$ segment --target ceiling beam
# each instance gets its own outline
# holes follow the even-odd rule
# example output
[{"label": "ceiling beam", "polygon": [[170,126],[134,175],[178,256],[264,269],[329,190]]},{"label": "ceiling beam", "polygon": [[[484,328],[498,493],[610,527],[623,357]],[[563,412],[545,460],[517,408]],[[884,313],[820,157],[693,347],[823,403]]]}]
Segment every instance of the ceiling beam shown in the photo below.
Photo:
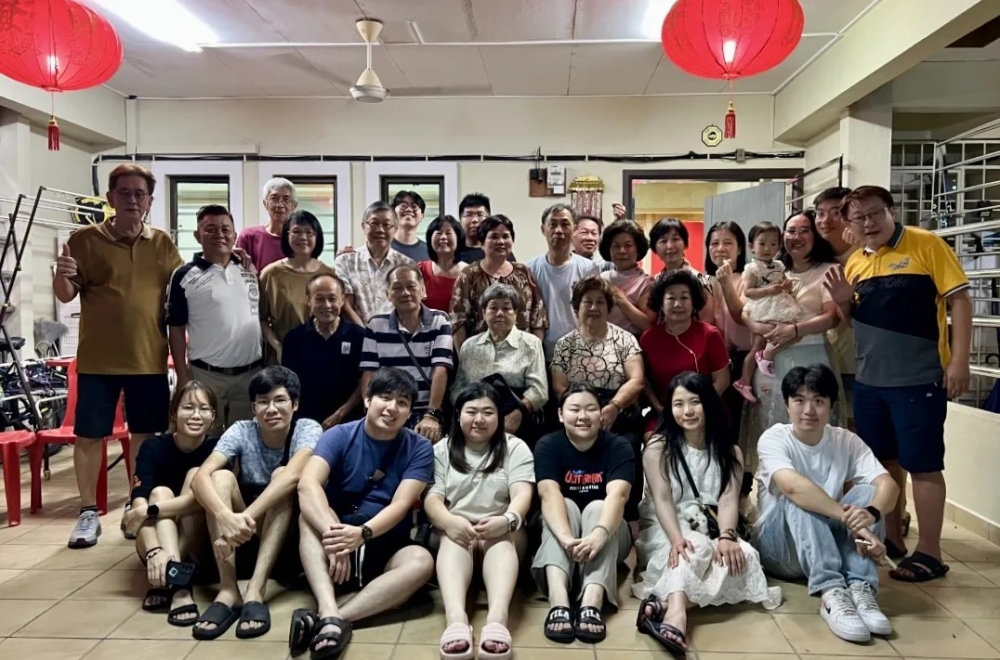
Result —
[{"label": "ceiling beam", "polygon": [[41,89],[22,84],[0,75],[0,105],[13,110],[39,125],[46,125],[54,110],[62,132],[75,139],[101,147],[124,144],[126,140],[125,98],[115,91],[102,87],[56,94],[54,101],[51,94]]}]

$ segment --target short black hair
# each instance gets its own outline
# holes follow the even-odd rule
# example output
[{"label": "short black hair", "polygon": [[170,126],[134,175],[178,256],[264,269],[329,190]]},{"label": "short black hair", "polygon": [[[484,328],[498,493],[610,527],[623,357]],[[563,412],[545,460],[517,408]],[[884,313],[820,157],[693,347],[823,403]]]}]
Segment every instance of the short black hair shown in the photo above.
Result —
[{"label": "short black hair", "polygon": [[660,219],[650,230],[649,242],[651,247],[655,248],[658,241],[672,231],[677,232],[681,238],[686,248],[689,244],[689,234],[687,229],[681,220],[669,217]]},{"label": "short black hair", "polygon": [[512,222],[507,216],[500,214],[489,216],[478,225],[477,231],[481,242],[485,243],[487,235],[499,227],[504,227],[510,232],[512,240],[515,239],[515,230]]},{"label": "short black hair", "polygon": [[320,272],[313,274],[307,282],[306,289],[307,297],[311,295],[311,290],[314,283],[324,278],[328,278],[334,281],[338,286],[342,295],[346,295],[346,289],[342,280],[335,274],[327,272]]},{"label": "short black hair", "polygon": [[[603,259],[609,262],[612,261],[611,248],[614,239],[620,234],[625,233],[631,236],[636,246],[637,262],[643,260],[648,253],[650,247],[648,239],[638,224],[631,220],[622,219],[614,222],[603,232],[599,246],[599,253]],[[591,216],[582,216],[577,222],[587,219],[591,219]]]},{"label": "short black hair", "polygon": [[198,209],[196,217],[197,222],[200,223],[205,218],[211,216],[227,216],[234,223],[233,217],[229,211],[225,206],[217,204],[207,204]]},{"label": "short black hair", "polygon": [[733,267],[735,273],[742,273],[746,265],[747,240],[743,231],[739,224],[731,221],[722,221],[714,224],[706,233],[705,244],[706,250],[704,264],[706,274],[712,276],[716,275],[718,267],[711,258],[709,253],[713,235],[717,231],[727,231],[735,237],[739,251],[736,263]]},{"label": "short black hair", "polygon": [[770,222],[766,221],[762,221],[754,225],[750,230],[748,238],[750,244],[753,245],[754,242],[759,235],[771,232],[777,236],[778,243],[780,248],[782,241],[782,229]]},{"label": "short black hair", "polygon": [[474,207],[481,206],[485,208],[487,214],[492,214],[491,207],[490,198],[484,194],[479,192],[474,192],[464,196],[459,205],[459,211],[460,217],[468,207]]},{"label": "short black hair", "polygon": [[890,191],[884,188],[877,186],[861,186],[853,191],[842,200],[841,207],[841,214],[845,221],[849,214],[850,207],[859,204],[865,200],[874,198],[879,200],[889,209],[894,209],[894,199]]},{"label": "short black hair", "polygon": [[591,276],[579,280],[572,286],[571,301],[571,306],[574,314],[578,314],[584,296],[589,292],[596,291],[602,294],[605,299],[608,310],[613,309],[615,304],[611,286],[605,279],[599,276]]},{"label": "short black hair", "polygon": [[580,215],[575,217],[575,226],[579,226],[579,224],[585,221],[591,221],[598,225],[599,231],[602,232],[604,231],[604,226],[603,221],[599,218],[595,216],[591,215]]},{"label": "short black hair", "polygon": [[781,387],[782,395],[786,404],[803,389],[814,392],[820,396],[829,399],[832,405],[838,401],[840,387],[837,376],[829,366],[821,363],[817,363],[807,366],[800,366],[790,369],[782,380]]},{"label": "short black hair", "polygon": [[541,215],[541,224],[544,225],[549,219],[552,214],[558,211],[563,211],[569,213],[571,222],[575,227],[576,217],[574,210],[568,205],[564,203],[556,203],[546,208]]},{"label": "short black hair", "polygon": [[404,201],[406,197],[412,198],[423,214],[426,210],[426,204],[421,195],[415,191],[409,190],[402,190],[397,192],[392,201],[392,207],[394,208]]},{"label": "short black hair", "polygon": [[800,212],[794,212],[785,219],[782,228],[782,244],[778,259],[785,265],[786,269],[790,269],[792,265],[792,259],[785,249],[783,240],[785,231],[789,222],[795,218],[801,216],[805,217],[809,222],[814,245],[807,257],[812,264],[829,263],[836,263],[836,259],[832,245],[821,236],[816,227],[816,212],[810,208]]},{"label": "short black hair", "polygon": [[317,218],[311,213],[305,210],[297,210],[290,214],[283,225],[280,239],[281,243],[281,250],[285,257],[292,258],[294,253],[290,244],[290,231],[293,226],[300,226],[310,228],[315,234],[315,245],[311,254],[312,258],[317,258],[322,254],[324,247],[324,240],[322,228]]},{"label": "short black hair", "polygon": [[581,382],[572,382],[560,396],[558,402],[558,406],[561,411],[570,396],[580,393],[585,393],[591,395],[600,404],[601,400],[599,391],[591,385]]},{"label": "short black hair", "polygon": [[414,262],[397,265],[391,268],[386,275],[386,284],[390,285],[395,275],[401,270],[405,270],[413,272],[419,282],[424,283],[424,277],[420,270]]},{"label": "short black hair", "polygon": [[431,261],[436,263],[438,259],[438,255],[433,246],[433,242],[432,238],[434,233],[440,230],[446,225],[450,225],[456,234],[456,243],[455,254],[457,255],[466,248],[466,239],[465,232],[460,223],[454,216],[448,215],[442,215],[432,220],[426,231],[425,238],[427,251]]},{"label": "short black hair", "polygon": [[828,201],[833,201],[842,202],[847,196],[851,194],[852,190],[846,187],[832,187],[824,190],[817,194],[812,203],[813,207],[818,207],[819,204]]},{"label": "short black hair", "polygon": [[412,375],[402,369],[395,367],[383,367],[374,372],[369,382],[365,395],[369,399],[379,395],[392,394],[408,398],[412,406],[417,402],[418,392],[418,385]]},{"label": "short black hair", "polygon": [[656,278],[648,300],[648,307],[662,319],[663,315],[663,298],[668,288],[675,285],[684,285],[688,287],[691,297],[693,309],[693,315],[695,319],[706,304],[706,298],[702,284],[693,273],[686,269],[682,268],[665,272]]},{"label": "short black hair", "polygon": [[268,366],[263,369],[252,378],[248,386],[249,396],[252,402],[258,397],[266,395],[279,388],[285,388],[292,400],[298,403],[301,395],[301,385],[299,377],[291,370],[282,366]]}]

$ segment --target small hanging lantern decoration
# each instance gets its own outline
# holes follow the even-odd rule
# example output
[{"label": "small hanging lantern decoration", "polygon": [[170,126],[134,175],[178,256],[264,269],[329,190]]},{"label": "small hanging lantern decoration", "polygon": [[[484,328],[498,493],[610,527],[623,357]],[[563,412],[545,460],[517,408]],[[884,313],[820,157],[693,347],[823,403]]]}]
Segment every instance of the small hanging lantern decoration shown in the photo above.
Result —
[{"label": "small hanging lantern decoration", "polygon": [[[696,76],[729,81],[731,92],[734,79],[759,74],[780,64],[794,51],[801,38],[804,25],[804,15],[798,0],[677,0],[666,16],[662,30],[662,43],[666,55],[679,69]],[[736,112],[731,99],[724,123],[724,138],[731,139],[736,137]]]},{"label": "small hanging lantern decoration", "polygon": [[98,86],[110,80],[122,65],[123,49],[119,36],[109,22],[90,8],[73,0],[0,0],[0,73],[18,82],[43,89],[52,94],[52,114],[48,127],[49,150],[59,151],[59,129],[55,114],[55,92],[74,91]]}]

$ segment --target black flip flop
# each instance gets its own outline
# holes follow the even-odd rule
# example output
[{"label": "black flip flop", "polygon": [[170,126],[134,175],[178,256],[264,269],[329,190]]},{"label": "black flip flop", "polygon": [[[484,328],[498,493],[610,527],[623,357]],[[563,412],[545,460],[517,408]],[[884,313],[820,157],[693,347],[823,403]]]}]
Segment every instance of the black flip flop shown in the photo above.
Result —
[{"label": "black flip flop", "polygon": [[[574,628],[574,634],[576,639],[584,643],[593,644],[606,640],[607,632],[607,627],[600,610],[598,608],[590,606],[586,606],[579,609],[577,618]],[[597,632],[587,630],[582,627],[584,624],[599,625],[604,627],[603,631]]]},{"label": "black flip flop", "polygon": [[644,632],[654,638],[663,648],[676,657],[685,658],[687,652],[682,644],[666,636],[667,632],[682,640],[683,645],[687,646],[686,634],[670,624],[661,622],[657,624],[647,620]]},{"label": "black flip flop", "polygon": [[[244,602],[235,634],[238,639],[250,639],[259,637],[265,635],[271,629],[271,621],[270,612],[268,606],[261,602],[254,601]],[[258,623],[263,624],[256,628],[245,628],[241,626],[246,623]]]},{"label": "black flip flop", "polygon": [[[235,623],[240,619],[242,607],[233,608],[220,602],[213,602],[196,620],[192,632],[193,638],[203,641],[208,641],[216,639],[221,636]],[[197,626],[203,623],[210,623],[215,624],[215,628],[211,630],[203,630]]]},{"label": "black flip flop", "polygon": [[[898,563],[898,567],[889,572],[890,577],[898,581],[912,583],[922,583],[943,577],[950,571],[950,567],[933,557],[921,552],[915,552]],[[899,569],[909,570],[914,575],[910,576],[900,573]]]},{"label": "black flip flop", "polygon": [[[576,637],[572,626],[573,622],[572,613],[570,608],[563,606],[554,606],[549,610],[543,628],[544,636],[551,641],[558,643],[572,643]],[[569,624],[570,628],[563,630],[550,630],[549,625],[554,623]]]},{"label": "black flip flop", "polygon": [[[655,595],[650,595],[641,602],[637,616],[636,625],[638,631],[644,634],[649,634],[647,627],[643,625],[648,621],[658,623],[662,621],[665,611],[663,604]],[[646,607],[650,607],[654,610],[652,616],[646,616]]]},{"label": "black flip flop", "polygon": [[[351,639],[353,627],[349,621],[336,617],[326,617],[318,621],[315,627],[317,631],[328,625],[333,625],[339,628],[339,632],[317,633],[309,645],[311,660],[332,660],[342,653]],[[321,642],[331,642],[335,642],[316,651],[316,645]]]},{"label": "black flip flop", "polygon": [[291,619],[288,642],[289,647],[293,654],[298,654],[303,652],[309,648],[309,645],[317,630],[316,625],[319,619],[318,612],[311,610],[302,608],[294,610]]},{"label": "black flip flop", "polygon": [[[172,589],[157,587],[149,589],[143,597],[142,610],[148,612],[161,612],[165,611],[169,608],[172,596]],[[147,605],[147,601],[154,598],[160,598],[159,604],[153,605]]]}]

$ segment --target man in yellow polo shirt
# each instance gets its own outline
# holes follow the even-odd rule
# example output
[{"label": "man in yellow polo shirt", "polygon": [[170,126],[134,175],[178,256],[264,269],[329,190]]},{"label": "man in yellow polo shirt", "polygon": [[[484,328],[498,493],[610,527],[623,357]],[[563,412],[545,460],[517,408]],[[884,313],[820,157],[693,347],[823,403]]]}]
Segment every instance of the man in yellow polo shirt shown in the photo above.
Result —
[{"label": "man in yellow polo shirt", "polygon": [[[954,252],[939,236],[915,227],[906,227],[896,222],[893,198],[887,189],[864,185],[845,197],[841,212],[864,247],[853,254],[847,262],[844,276],[828,275],[828,286],[844,317],[853,319],[858,362],[854,396],[856,430],[893,476],[902,492],[908,471],[912,476],[914,501],[920,532],[917,549],[889,574],[899,581],[922,582],[944,576],[949,569],[941,561],[940,539],[946,494],[944,476],[944,427],[948,398],[956,398],[967,389],[970,374],[968,365],[972,331],[972,305],[968,290],[969,282]],[[886,515],[886,546],[902,556],[906,553],[901,527],[902,497],[893,513]],[[950,344],[946,313],[950,305],[952,318]]]},{"label": "man in yellow polo shirt", "polygon": [[77,354],[78,392],[75,415],[74,463],[81,500],[80,516],[68,542],[70,549],[94,546],[101,532],[96,502],[96,489],[102,458],[101,439],[111,434],[120,395],[124,392],[126,412],[131,436],[131,465],[143,440],[153,434],[167,430],[169,423],[169,388],[167,378],[167,345],[165,321],[165,297],[171,274],[183,263],[176,246],[167,233],[144,224],[156,183],[151,171],[133,164],[121,164],[110,173],[107,199],[116,212],[114,218],[73,232],[57,260],[53,286],[56,297],[65,304],[81,295],[80,341]]}]

